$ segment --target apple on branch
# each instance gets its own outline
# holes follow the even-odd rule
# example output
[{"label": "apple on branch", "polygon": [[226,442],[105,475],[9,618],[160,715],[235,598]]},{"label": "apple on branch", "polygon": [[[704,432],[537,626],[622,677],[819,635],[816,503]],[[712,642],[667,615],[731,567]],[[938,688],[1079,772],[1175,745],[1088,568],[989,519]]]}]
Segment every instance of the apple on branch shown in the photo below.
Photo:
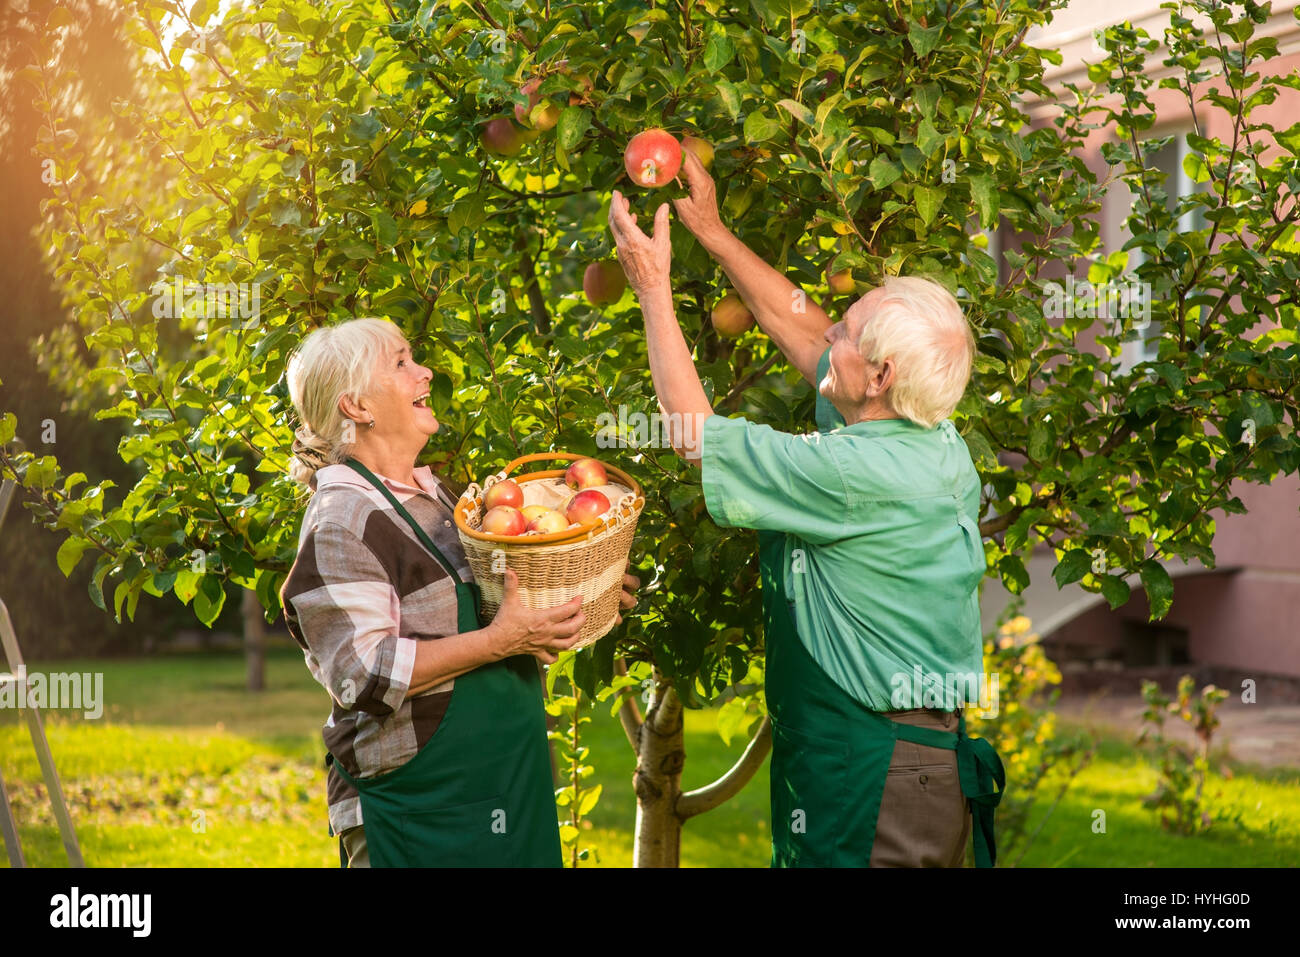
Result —
[{"label": "apple on branch", "polygon": [[627,285],[626,278],[621,266],[615,259],[589,264],[584,272],[583,287],[586,298],[594,307],[615,303],[622,297]]},{"label": "apple on branch", "polygon": [[730,292],[720,300],[711,312],[711,323],[721,337],[735,337],[752,328],[755,323],[754,317],[741,298],[736,292]]},{"label": "apple on branch", "polygon": [[625,168],[632,181],[638,185],[649,188],[661,187],[672,181],[678,174],[682,161],[682,144],[669,132],[656,128],[637,133],[628,143],[624,157]]}]

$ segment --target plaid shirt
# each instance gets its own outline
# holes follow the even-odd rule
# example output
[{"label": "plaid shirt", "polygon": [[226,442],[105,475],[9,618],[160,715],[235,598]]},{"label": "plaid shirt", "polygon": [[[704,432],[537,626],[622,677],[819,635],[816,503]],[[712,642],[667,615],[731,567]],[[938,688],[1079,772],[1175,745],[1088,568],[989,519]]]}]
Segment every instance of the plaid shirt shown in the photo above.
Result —
[{"label": "plaid shirt", "polygon": [[[450,702],[454,678],[408,699],[417,642],[459,633],[455,583],[382,494],[348,465],[323,466],[316,474],[316,489],[304,514],[297,557],[280,592],[288,628],[305,653],[307,667],[333,698],[333,709],[322,730],[325,746],[352,776],[368,777],[404,766],[435,733]],[[452,517],[456,496],[425,467],[414,470],[419,488],[378,476],[426,531],[463,581],[473,581]],[[327,777],[328,817],[333,834],[363,823],[358,792],[331,766]]]}]

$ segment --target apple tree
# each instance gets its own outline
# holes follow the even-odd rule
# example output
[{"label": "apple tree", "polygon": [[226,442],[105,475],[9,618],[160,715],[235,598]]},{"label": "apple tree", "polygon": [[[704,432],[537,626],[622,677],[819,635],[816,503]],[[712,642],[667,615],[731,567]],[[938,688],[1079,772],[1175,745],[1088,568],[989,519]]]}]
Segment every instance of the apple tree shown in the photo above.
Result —
[{"label": "apple tree", "polygon": [[[1045,541],[1060,559],[1053,576],[1124,603],[1127,575],[1139,572],[1156,618],[1168,612],[1173,588],[1158,559],[1179,555],[1213,565],[1213,510],[1241,510],[1228,485],[1296,471],[1296,190],[1300,125],[1277,131],[1251,114],[1298,83],[1262,72],[1277,43],[1256,35],[1265,7],[1202,1],[1177,4],[1166,41],[1169,78],[1149,79],[1158,41],[1126,26],[1109,29],[1088,90],[1069,88],[1054,120],[1030,124],[1025,99],[1052,96],[1042,72],[1058,56],[1025,43],[1063,2],[922,3],[710,0],[567,2],[559,0],[282,0],[227,4],[131,0],[128,36],[140,92],[103,118],[78,115],[60,94],[74,80],[52,51],[72,18],[56,18],[26,77],[49,122],[36,151],[58,171],[44,208],[49,264],[68,305],[68,324],[48,344],[69,390],[130,427],[118,450],[141,474],[129,490],[61,470],[56,457],[5,451],[0,466],[21,481],[26,505],[51,529],[67,533],[59,564],[95,561],[91,600],[130,617],[142,593],[177,596],[208,623],[220,612],[227,580],[255,591],[270,618],[293,555],[305,497],[286,477],[293,422],[283,377],[287,354],[311,328],[362,314],[393,317],[434,372],[433,406],[442,424],[425,461],[459,482],[478,481],[518,454],[551,449],[598,455],[637,474],[649,497],[633,555],[647,583],[639,616],[550,673],[617,708],[635,754],[638,866],[675,866],[682,823],[735,795],[762,762],[771,741],[762,698],[763,641],[754,534],[711,522],[697,477],[648,426],[656,410],[639,310],[631,294],[594,307],[581,292],[586,267],[613,255],[605,221],[611,189],[630,193],[643,222],[679,185],[643,191],[626,180],[622,151],[632,135],[655,126],[710,142],[724,219],[740,238],[838,317],[854,297],[887,274],[929,274],[955,290],[978,335],[975,378],[954,419],[985,481],[988,570],[1016,593],[1029,583],[1023,556]],[[813,395],[759,330],[721,337],[707,318],[727,290],[722,272],[679,225],[673,247],[678,315],[715,408],[791,431],[810,430]],[[1232,119],[1230,136],[1189,138],[1196,194],[1178,198],[1148,162],[1155,82]],[[750,737],[744,756],[716,783],[683,793],[682,709],[723,702],[722,733]],[[1135,277],[1149,288],[1151,326],[1051,309],[1051,280],[1067,274],[1098,284]],[[1119,180],[1136,195],[1126,249],[1105,249],[1096,219],[1103,190]],[[1087,168],[1079,148],[1099,122],[1111,129],[1109,182]],[[1144,332],[1158,339],[1158,360],[1122,366],[1120,343]],[[33,427],[4,416],[0,441]],[[1199,211],[1203,229],[1178,229],[1188,210]],[[1000,263],[988,250],[993,229],[1005,238]]]}]

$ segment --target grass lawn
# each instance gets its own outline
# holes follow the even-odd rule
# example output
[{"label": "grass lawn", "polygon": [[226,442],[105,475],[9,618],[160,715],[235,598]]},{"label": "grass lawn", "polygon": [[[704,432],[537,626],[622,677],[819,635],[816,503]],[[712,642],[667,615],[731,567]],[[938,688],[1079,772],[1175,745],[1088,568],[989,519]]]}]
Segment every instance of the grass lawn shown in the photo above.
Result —
[{"label": "grass lawn", "polygon": [[[338,866],[337,845],[326,829],[320,726],[329,706],[293,648],[276,648],[267,655],[267,692],[254,696],[243,691],[244,662],[238,654],[194,654],[138,659],[29,664],[29,671],[104,671],[104,716],[94,722],[68,712],[45,712],[47,732],[87,863],[99,867],[180,866]],[[1097,758],[1062,801],[1021,863],[1025,866],[1288,866],[1300,857],[1300,770],[1264,770],[1231,763],[1232,778],[1214,778],[1210,789],[1223,792],[1223,808],[1240,816],[1195,839],[1166,835],[1139,800],[1154,787],[1155,773],[1128,743],[1103,737]],[[599,866],[631,866],[634,811],[632,752],[620,726],[604,705],[597,705],[583,735],[604,792],[583,835]],[[767,764],[741,794],[726,805],[687,823],[682,833],[682,864],[701,867],[765,867],[770,856]],[[24,722],[14,711],[0,711],[0,772],[9,791],[29,865],[61,867],[66,862]],[[715,712],[686,712],[684,789],[703,785],[727,769],[743,751],[743,741],[726,748],[715,731]],[[1106,833],[1093,833],[1095,810],[1105,810]]]}]

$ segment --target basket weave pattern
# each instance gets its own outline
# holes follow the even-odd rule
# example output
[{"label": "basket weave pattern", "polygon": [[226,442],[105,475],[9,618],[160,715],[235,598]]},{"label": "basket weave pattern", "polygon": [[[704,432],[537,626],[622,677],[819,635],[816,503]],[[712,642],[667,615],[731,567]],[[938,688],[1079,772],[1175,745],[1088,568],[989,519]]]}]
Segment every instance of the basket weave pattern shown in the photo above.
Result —
[{"label": "basket weave pattern", "polygon": [[[575,539],[549,544],[524,544],[488,541],[467,534],[467,530],[481,533],[483,490],[472,484],[462,496],[456,510],[458,533],[482,596],[485,620],[490,620],[499,609],[503,596],[504,571],[507,567],[515,571],[519,580],[518,595],[521,605],[534,610],[560,605],[580,593],[585,620],[573,649],[586,648],[614,628],[618,614],[623,575],[645,499],[635,480],[611,468],[616,482],[629,490],[615,503],[614,516],[606,525]],[[517,477],[519,484],[550,477],[559,473],[551,472]],[[504,478],[516,463],[511,463],[503,472],[486,480],[487,487]],[[560,453],[525,457],[529,459],[552,458],[581,459]]]}]

